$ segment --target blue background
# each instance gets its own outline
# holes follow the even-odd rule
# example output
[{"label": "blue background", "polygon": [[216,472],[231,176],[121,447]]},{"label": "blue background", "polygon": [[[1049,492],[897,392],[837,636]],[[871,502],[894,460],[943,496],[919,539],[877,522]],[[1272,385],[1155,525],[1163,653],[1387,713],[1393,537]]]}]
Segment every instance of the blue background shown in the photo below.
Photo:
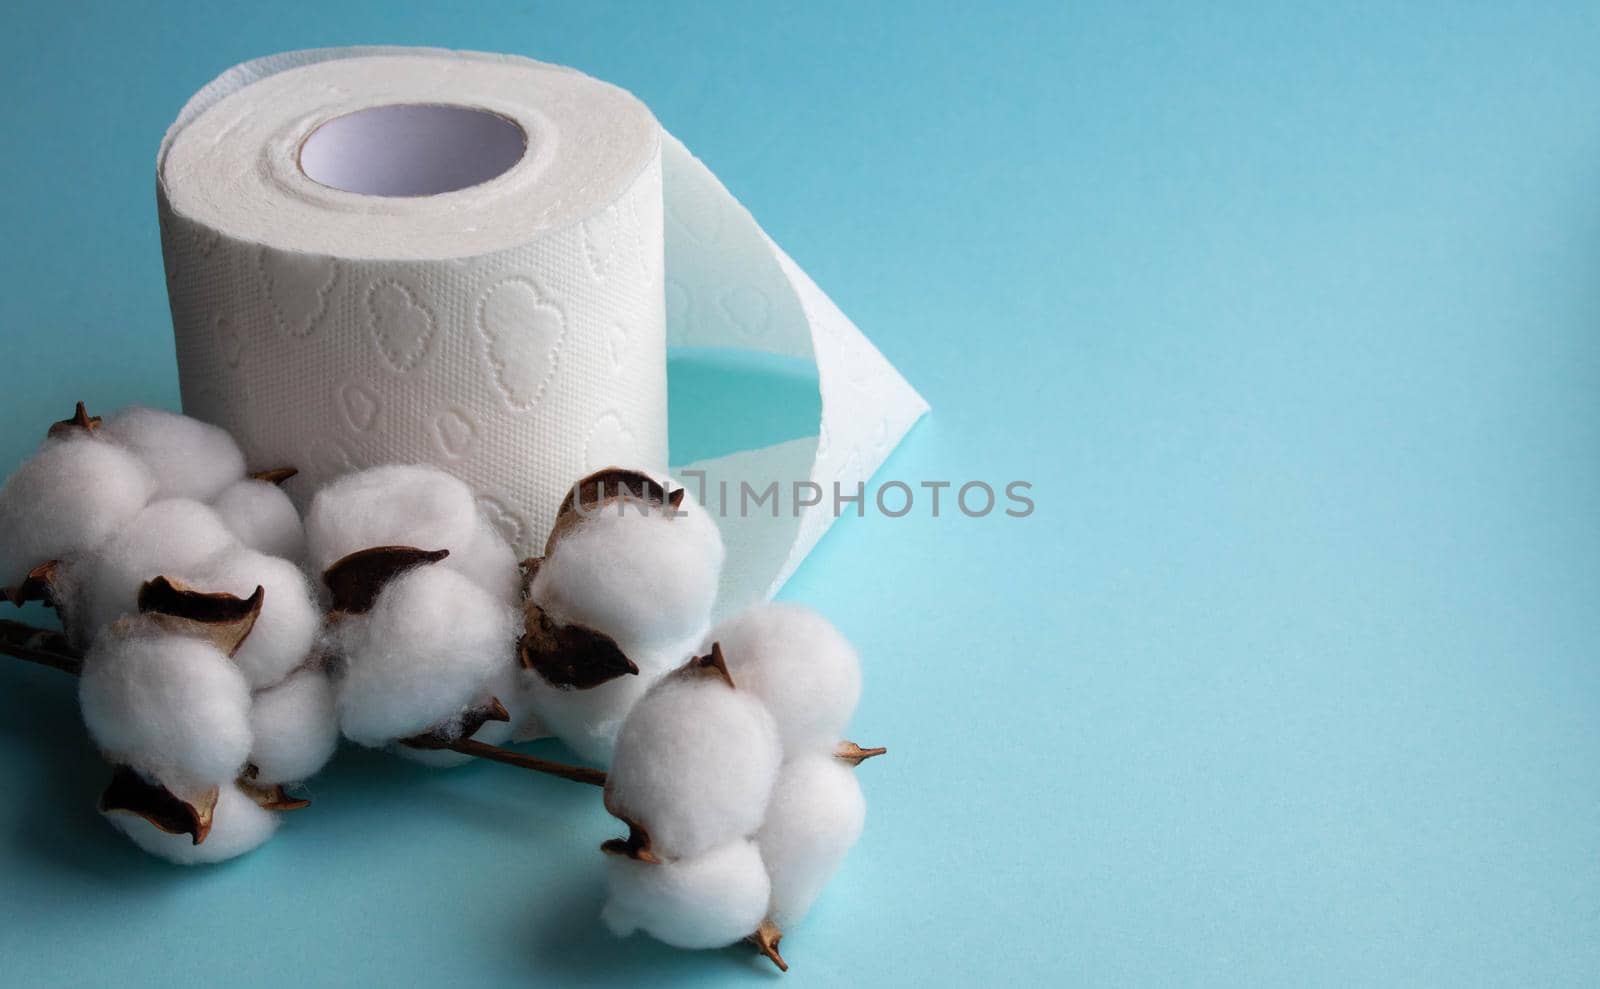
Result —
[{"label": "blue background", "polygon": [[[0,51],[5,153],[0,158],[0,326],[5,338],[0,463],[14,465],[79,395],[100,407],[178,401],[153,203],[152,158],[162,130],[190,93],[233,62],[284,49],[366,41],[514,51],[572,65],[633,90],[707,163],[925,394],[935,408],[879,478],[1034,482],[1038,511],[1029,519],[845,519],[784,592],[832,616],[863,648],[869,679],[855,734],[893,752],[862,770],[871,806],[867,834],[811,919],[785,942],[793,984],[1596,984],[1600,977],[1600,11],[1583,5],[920,5],[198,4],[192,7],[30,2],[10,9]],[[254,984],[778,983],[746,950],[688,954],[600,928],[600,841],[617,830],[589,790],[488,765],[435,774],[372,752],[349,751],[313,788],[315,803],[260,852],[221,868],[186,872],[142,857],[92,812],[106,772],[81,732],[70,683],[20,664],[0,672],[0,981],[172,986],[174,979]]]}]

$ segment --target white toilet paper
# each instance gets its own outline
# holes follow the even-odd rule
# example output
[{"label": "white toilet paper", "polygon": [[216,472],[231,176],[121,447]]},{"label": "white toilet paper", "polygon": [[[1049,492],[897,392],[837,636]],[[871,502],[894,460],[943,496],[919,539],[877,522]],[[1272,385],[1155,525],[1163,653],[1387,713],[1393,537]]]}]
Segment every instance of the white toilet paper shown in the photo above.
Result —
[{"label": "white toilet paper", "polygon": [[[612,463],[658,471],[667,467],[666,343],[765,351],[814,361],[823,400],[818,435],[680,468],[703,473],[730,552],[719,612],[776,591],[832,521],[833,484],[853,493],[927,408],[920,398],[706,169],[628,93],[572,70],[515,57],[406,48],[359,48],[290,52],[237,66],[197,93],[169,130],[158,157],[158,200],[185,411],[230,429],[255,467],[292,464],[303,471],[290,490],[301,497],[344,471],[390,462],[433,463],[462,477],[522,554],[538,553],[560,500],[578,476]],[[786,500],[776,519],[766,509],[742,516],[737,496],[741,480],[760,490],[777,480]],[[795,512],[787,499],[794,481],[820,484],[824,503]],[[735,497],[716,504],[723,479]]]}]

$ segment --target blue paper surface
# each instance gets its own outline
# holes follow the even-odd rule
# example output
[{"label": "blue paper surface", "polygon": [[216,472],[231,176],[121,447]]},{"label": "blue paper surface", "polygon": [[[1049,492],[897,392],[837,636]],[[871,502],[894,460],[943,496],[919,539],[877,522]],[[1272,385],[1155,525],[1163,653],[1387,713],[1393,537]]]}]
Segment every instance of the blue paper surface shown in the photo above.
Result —
[{"label": "blue paper surface", "polygon": [[[572,65],[635,91],[710,166],[934,406],[878,479],[1032,482],[1033,516],[845,518],[784,592],[829,614],[862,648],[868,677],[854,735],[892,753],[861,768],[870,806],[866,835],[807,923],[785,940],[789,984],[1591,985],[1600,982],[1600,172],[1600,13],[1591,5],[804,4],[76,4],[13,4],[0,45],[5,154],[0,155],[0,314],[6,470],[80,397],[105,410],[133,401],[176,406],[177,392],[153,202],[153,154],[164,127],[193,90],[241,59],[306,46],[397,43],[510,51]],[[352,749],[312,786],[314,802],[261,851],[224,867],[186,871],[143,857],[92,811],[107,773],[81,731],[71,683],[49,670],[0,666],[0,984],[777,984],[747,950],[692,954],[602,930],[600,841],[618,832],[591,790],[487,764],[442,774]],[[675,384],[711,380],[675,366]]]}]

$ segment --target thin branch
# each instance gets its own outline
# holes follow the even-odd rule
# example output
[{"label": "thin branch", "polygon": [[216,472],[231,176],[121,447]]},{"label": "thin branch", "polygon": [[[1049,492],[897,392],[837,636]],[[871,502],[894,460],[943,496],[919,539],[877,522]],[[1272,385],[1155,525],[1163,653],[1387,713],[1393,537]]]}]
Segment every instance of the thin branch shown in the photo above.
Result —
[{"label": "thin branch", "polygon": [[0,619],[0,654],[54,668],[75,676],[81,674],[82,658],[68,643],[64,634],[58,631],[37,628],[14,620]]},{"label": "thin branch", "polygon": [[[39,628],[8,619],[0,619],[0,654],[47,666],[76,676],[81,674],[82,658],[69,644],[61,632]],[[599,769],[569,765],[505,749],[469,738],[462,738],[449,743],[448,748],[474,757],[506,764],[582,783],[604,787],[607,775]]]},{"label": "thin branch", "polygon": [[460,738],[449,744],[448,749],[479,758],[499,762],[577,782],[603,787],[607,778],[604,771],[587,767],[568,765],[503,748],[470,738]]}]

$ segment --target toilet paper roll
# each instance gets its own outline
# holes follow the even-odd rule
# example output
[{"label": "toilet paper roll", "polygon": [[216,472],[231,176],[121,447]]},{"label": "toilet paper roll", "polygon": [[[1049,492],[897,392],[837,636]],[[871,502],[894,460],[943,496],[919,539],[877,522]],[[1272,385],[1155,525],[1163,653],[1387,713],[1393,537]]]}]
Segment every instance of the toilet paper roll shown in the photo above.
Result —
[{"label": "toilet paper roll", "polygon": [[[709,172],[629,93],[569,69],[511,56],[398,47],[297,51],[237,65],[194,96],[168,131],[158,157],[158,205],[185,411],[232,431],[254,466],[296,465],[291,492],[301,499],[341,472],[392,462],[434,463],[473,485],[485,510],[522,554],[539,553],[559,502],[575,479],[600,466],[625,465],[658,472],[667,468],[667,343],[751,350],[802,358],[816,365],[823,407],[815,436],[678,467],[701,477],[729,549],[719,612],[775,592],[831,523],[833,483],[854,492],[927,408],[924,402]],[[740,513],[739,482],[758,488],[811,480],[830,496],[814,508]],[[735,497],[718,503],[723,480]]]}]

